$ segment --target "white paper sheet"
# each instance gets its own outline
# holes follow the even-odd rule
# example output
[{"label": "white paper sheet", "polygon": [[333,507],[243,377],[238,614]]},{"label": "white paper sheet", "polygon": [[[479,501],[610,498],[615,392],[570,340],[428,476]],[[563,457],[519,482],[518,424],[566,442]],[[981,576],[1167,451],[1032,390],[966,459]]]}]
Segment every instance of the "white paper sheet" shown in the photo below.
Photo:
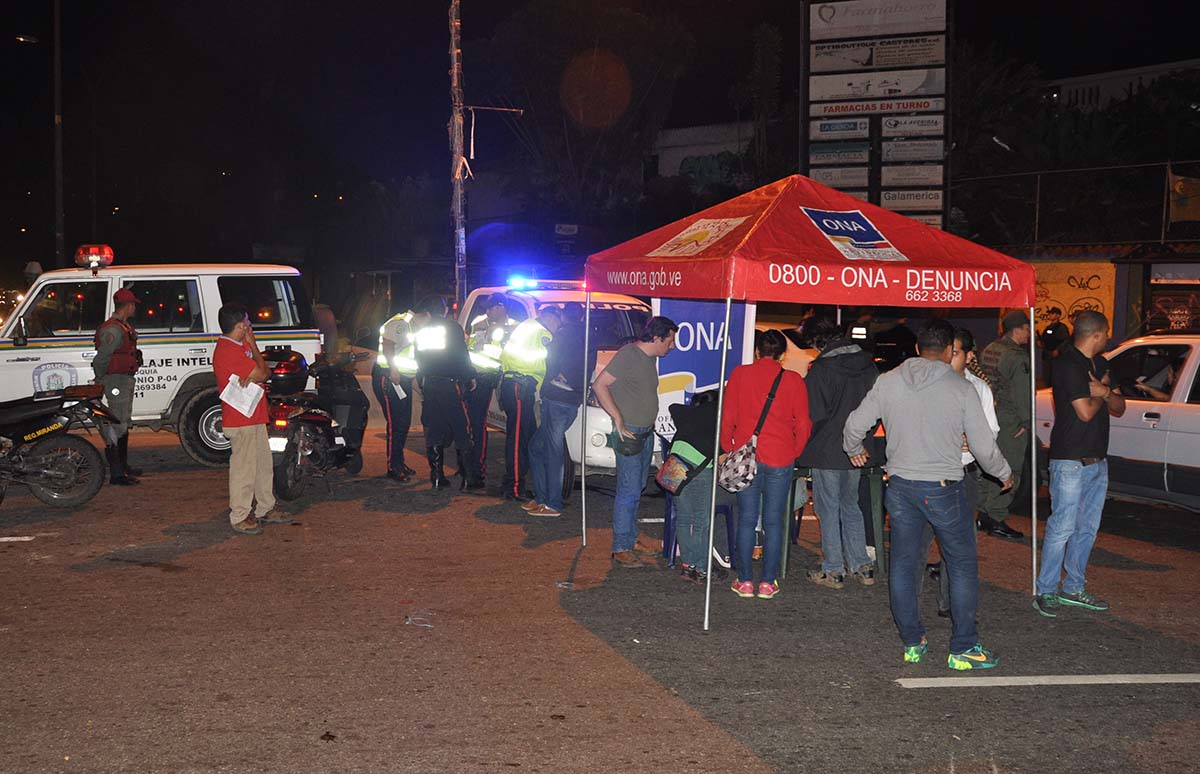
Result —
[{"label": "white paper sheet", "polygon": [[399,383],[392,383],[392,387],[393,387],[400,400],[404,400],[407,396],[407,394]]},{"label": "white paper sheet", "polygon": [[252,417],[257,406],[264,396],[264,391],[260,385],[252,382],[242,387],[238,376],[231,374],[228,383],[220,395],[220,400],[247,417]]}]

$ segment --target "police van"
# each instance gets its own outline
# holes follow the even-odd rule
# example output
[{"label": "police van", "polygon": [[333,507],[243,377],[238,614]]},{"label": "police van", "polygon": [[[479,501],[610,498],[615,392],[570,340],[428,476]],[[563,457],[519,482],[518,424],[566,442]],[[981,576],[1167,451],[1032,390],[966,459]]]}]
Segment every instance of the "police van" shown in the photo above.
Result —
[{"label": "police van", "polygon": [[285,344],[312,362],[320,350],[320,338],[311,305],[297,269],[283,265],[213,264],[114,266],[111,247],[82,246],[76,254],[77,268],[42,273],[0,328],[0,402],[93,381],[94,332],[113,312],[112,294],[127,287],[139,300],[133,323],[144,362],[137,373],[133,410],[133,425],[177,431],[184,451],[195,461],[212,467],[227,464],[230,444],[221,431],[220,403],[211,358],[220,330],[216,313],[225,302],[239,302],[247,308],[260,348]]},{"label": "police van", "polygon": [[[487,300],[494,294],[503,295],[509,320],[518,323],[535,316],[539,310],[551,305],[560,307],[569,302],[586,303],[587,294],[582,281],[525,279],[511,278],[507,286],[484,287],[473,290],[465,300],[458,320],[468,334],[475,323],[485,316]],[[598,352],[597,372],[603,368],[616,350],[639,335],[652,314],[649,305],[633,296],[597,292],[591,294],[590,315],[590,346]],[[615,471],[615,454],[606,444],[606,436],[612,429],[611,418],[599,406],[588,406],[587,466],[596,472]],[[573,463],[581,461],[580,437],[580,421],[578,417],[567,433],[566,451]],[[488,424],[502,431],[505,427],[505,415],[494,395],[488,414]]]}]

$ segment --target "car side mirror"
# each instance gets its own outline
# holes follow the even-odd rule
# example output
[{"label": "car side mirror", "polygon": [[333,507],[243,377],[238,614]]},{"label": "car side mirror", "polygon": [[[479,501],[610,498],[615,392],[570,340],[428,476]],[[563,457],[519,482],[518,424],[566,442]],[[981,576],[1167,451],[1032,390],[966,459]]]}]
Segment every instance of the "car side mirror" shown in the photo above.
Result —
[{"label": "car side mirror", "polygon": [[17,325],[14,331],[12,341],[14,347],[23,347],[27,345],[27,333],[25,320],[23,316],[18,319]]}]

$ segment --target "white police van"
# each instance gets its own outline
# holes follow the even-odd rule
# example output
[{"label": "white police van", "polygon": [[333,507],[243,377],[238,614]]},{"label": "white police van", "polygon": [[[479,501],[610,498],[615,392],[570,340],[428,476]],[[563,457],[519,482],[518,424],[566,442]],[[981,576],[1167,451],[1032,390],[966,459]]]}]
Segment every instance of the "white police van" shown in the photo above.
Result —
[{"label": "white police van", "polygon": [[133,321],[144,363],[136,375],[133,425],[177,431],[185,453],[198,462],[212,467],[226,464],[230,444],[222,433],[220,405],[211,358],[219,330],[216,313],[225,302],[239,302],[247,307],[259,346],[287,345],[312,361],[320,350],[320,339],[310,303],[297,269],[283,265],[217,264],[113,266],[111,247],[83,245],[75,256],[78,268],[41,273],[0,329],[0,402],[93,381],[94,331],[113,313],[112,294],[124,286],[141,301]]}]

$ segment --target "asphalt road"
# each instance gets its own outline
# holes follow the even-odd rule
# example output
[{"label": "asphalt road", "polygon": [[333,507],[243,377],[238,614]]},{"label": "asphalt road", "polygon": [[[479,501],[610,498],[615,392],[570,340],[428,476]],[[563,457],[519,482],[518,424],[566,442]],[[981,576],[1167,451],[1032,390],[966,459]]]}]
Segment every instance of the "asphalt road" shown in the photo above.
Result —
[{"label": "asphalt road", "polygon": [[[397,771],[1186,772],[1200,760],[1200,685],[1046,685],[905,689],[895,682],[904,677],[955,677],[968,686],[979,675],[952,673],[943,666],[949,622],[931,616],[929,661],[905,667],[888,609],[886,582],[832,592],[801,579],[820,553],[816,521],[806,518],[778,599],[739,600],[722,585],[714,587],[711,632],[702,633],[703,593],[666,568],[611,569],[609,481],[598,479],[589,503],[588,547],[580,547],[578,494],[561,520],[536,519],[493,497],[430,493],[422,480],[403,486],[382,479],[382,444],[373,432],[362,477],[319,482],[289,508],[297,521],[257,537],[234,536],[227,527],[225,472],[195,467],[167,434],[137,433],[130,453],[149,473],[138,489],[105,488],[90,505],[70,513],[48,509],[16,489],[0,507],[0,536],[34,539],[0,543],[0,770],[7,772]],[[1004,662],[989,677],[1200,672],[1199,515],[1111,500],[1089,573],[1089,586],[1114,604],[1108,615],[1071,611],[1051,622],[1030,610],[1029,543],[981,538],[981,633]],[[662,499],[644,498],[642,516],[661,516]]]}]

